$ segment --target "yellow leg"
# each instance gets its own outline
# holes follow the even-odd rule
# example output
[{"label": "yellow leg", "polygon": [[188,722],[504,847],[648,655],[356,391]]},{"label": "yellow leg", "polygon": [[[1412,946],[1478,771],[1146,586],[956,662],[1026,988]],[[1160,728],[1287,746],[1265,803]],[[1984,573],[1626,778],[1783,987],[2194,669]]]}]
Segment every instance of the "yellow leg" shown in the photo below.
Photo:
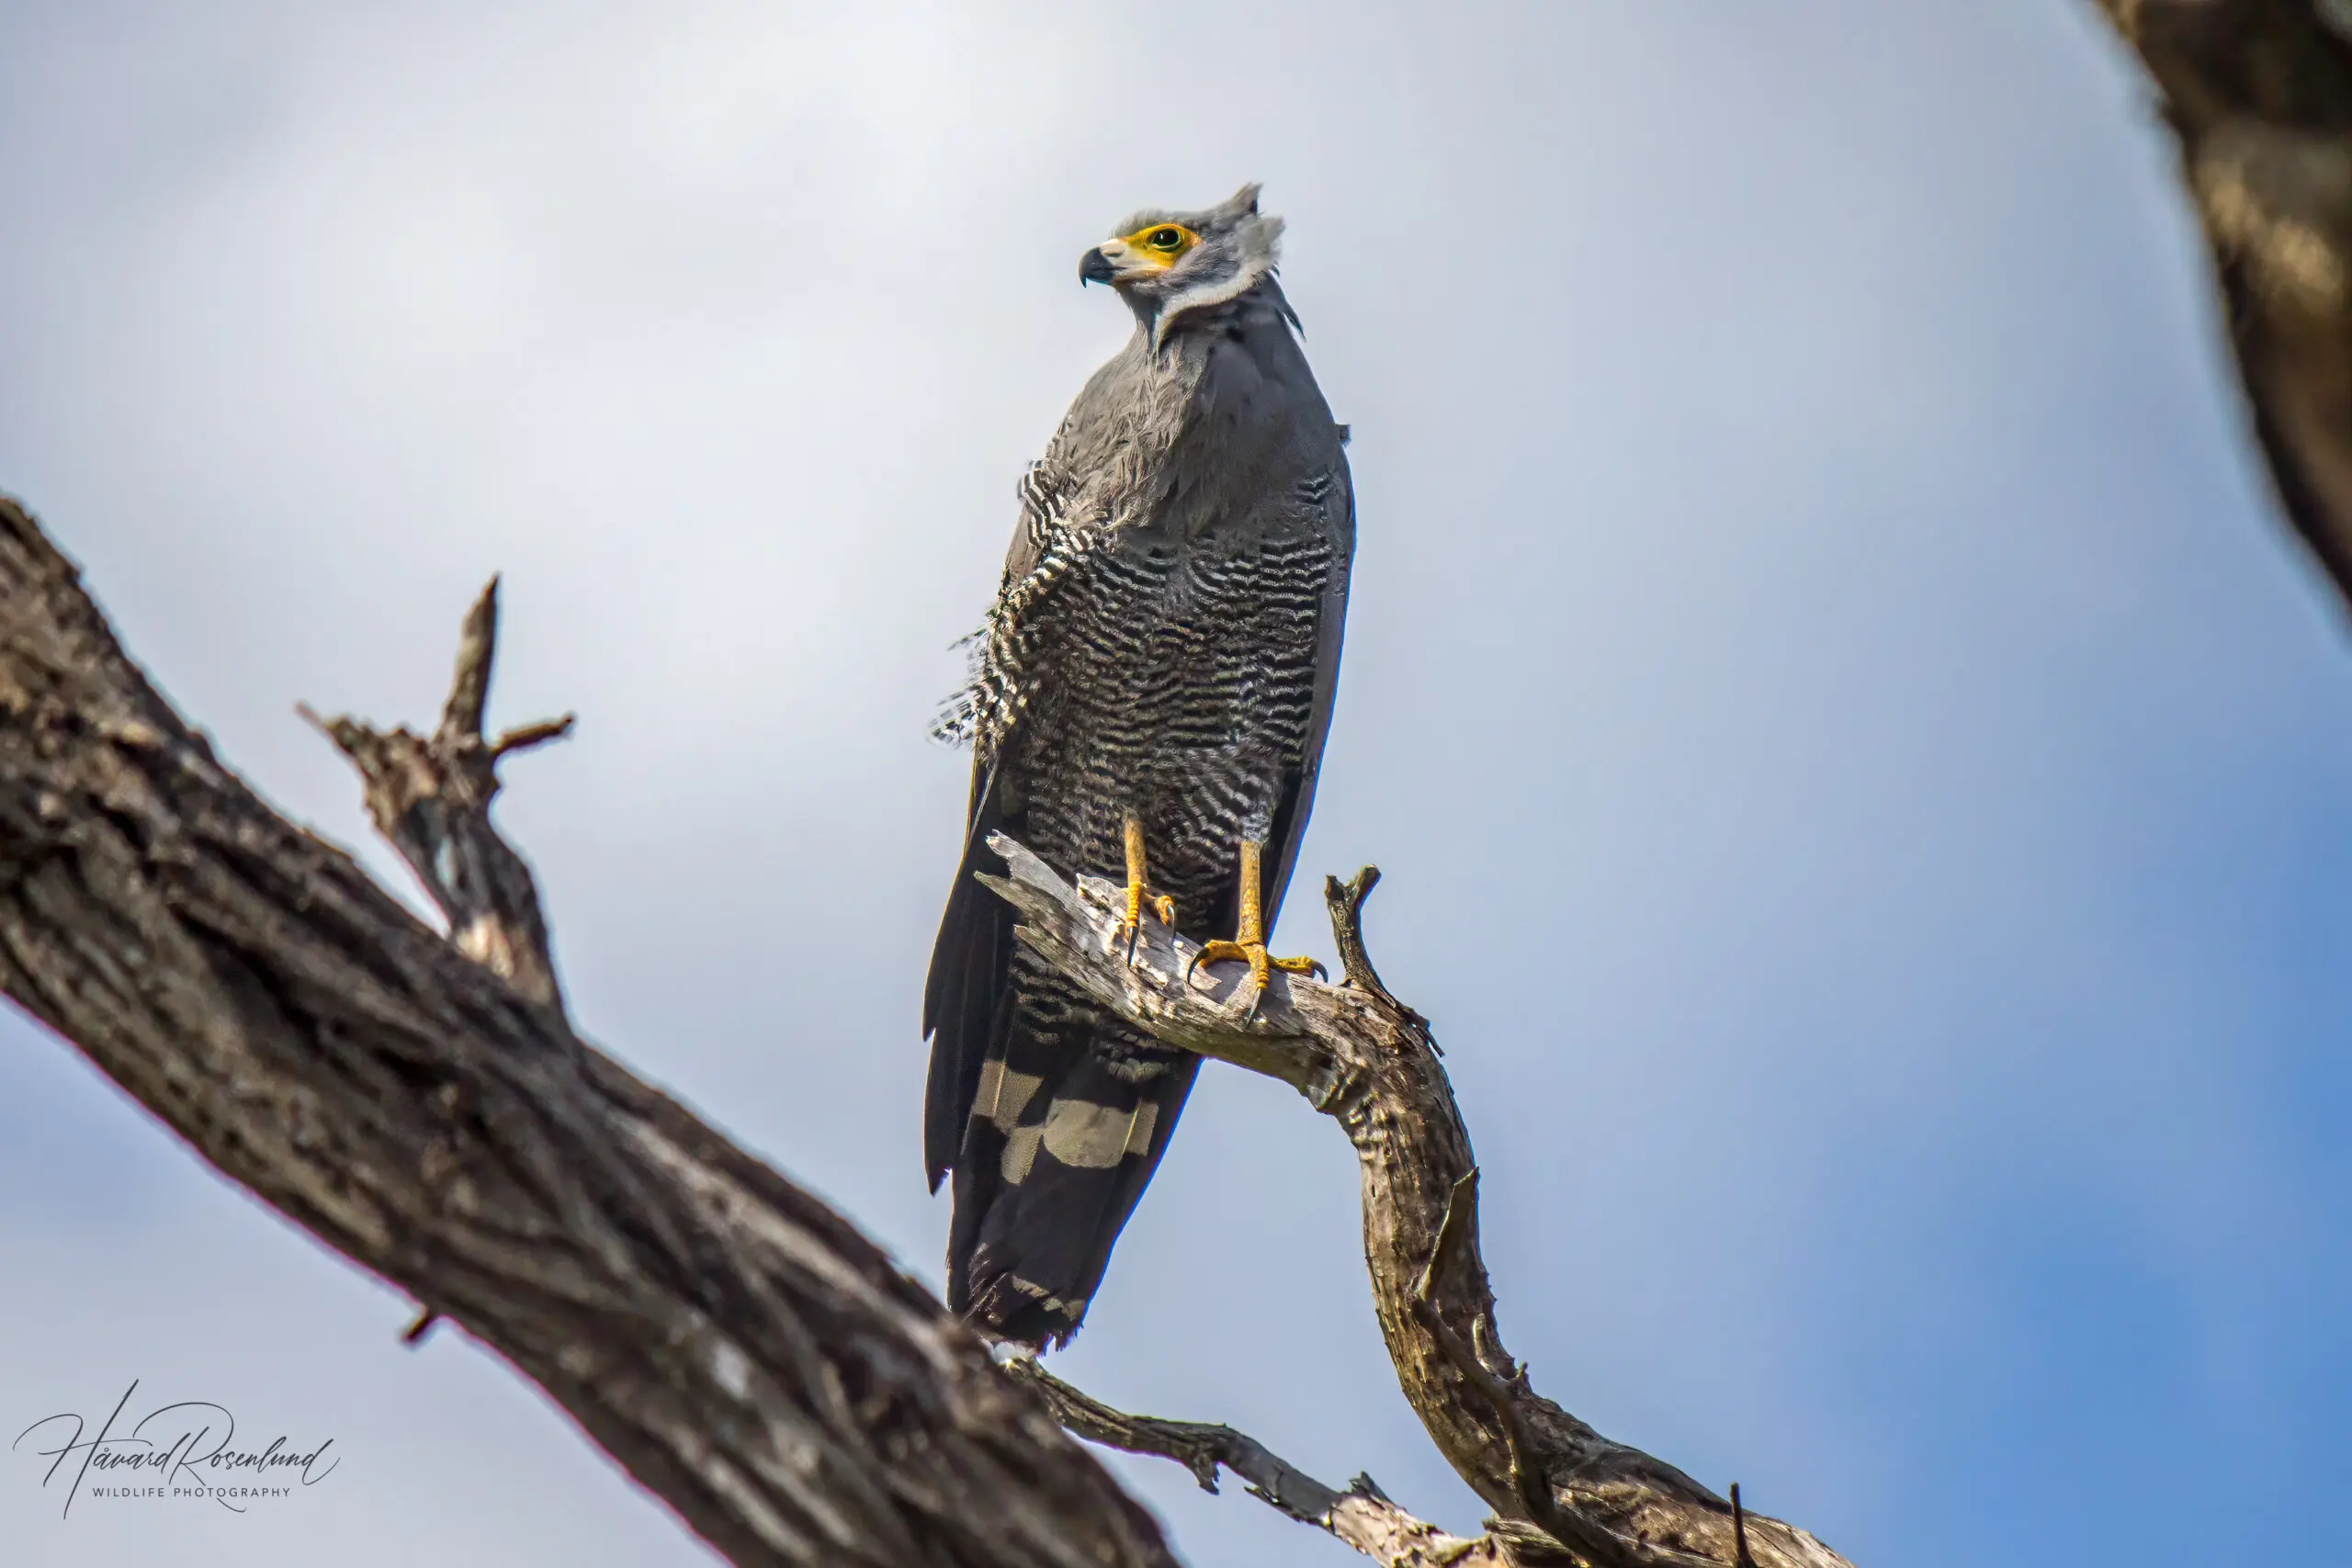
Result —
[{"label": "yellow leg", "polygon": [[1124,838],[1127,884],[1125,910],[1121,928],[1131,961],[1139,937],[1142,912],[1148,901],[1162,923],[1173,931],[1176,911],[1172,897],[1152,894],[1148,891],[1143,824],[1139,817],[1130,816],[1124,822]]},{"label": "yellow leg", "polygon": [[1273,958],[1266,949],[1262,905],[1262,843],[1246,838],[1240,847],[1237,941],[1214,940],[1202,946],[1187,966],[1187,978],[1193,966],[1229,960],[1244,960],[1250,965],[1252,994],[1250,1013],[1253,1018],[1274,968],[1292,973],[1325,974],[1324,966],[1312,957]]}]

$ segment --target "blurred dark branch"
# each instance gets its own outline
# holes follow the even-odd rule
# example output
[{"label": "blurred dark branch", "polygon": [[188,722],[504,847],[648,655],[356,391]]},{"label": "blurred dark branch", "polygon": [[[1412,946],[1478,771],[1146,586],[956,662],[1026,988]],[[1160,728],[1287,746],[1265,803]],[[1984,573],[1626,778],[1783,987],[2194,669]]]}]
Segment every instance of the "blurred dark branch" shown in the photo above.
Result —
[{"label": "blurred dark branch", "polygon": [[[1326,887],[1346,977],[1333,985],[1278,973],[1253,1019],[1237,970],[1202,970],[1182,980],[1195,946],[1149,920],[1131,960],[1120,927],[1120,890],[1091,876],[1073,886],[1019,844],[999,834],[991,840],[1010,874],[981,878],[1020,910],[1019,937],[1094,999],[1163,1041],[1289,1083],[1344,1130],[1360,1156],[1366,1257],[1377,1315],[1402,1389],[1446,1460],[1498,1515],[1487,1540],[1504,1542],[1515,1562],[1581,1562],[1594,1568],[1732,1568],[1746,1551],[1759,1568],[1851,1568],[1805,1531],[1740,1510],[1663,1461],[1609,1439],[1533,1391],[1523,1370],[1502,1348],[1476,1227],[1475,1166],[1469,1138],[1426,1022],[1380,987],[1365,954],[1360,913],[1373,874]],[[1237,1469],[1216,1428],[1120,1416],[1141,1451],[1169,1452],[1200,1472],[1204,1455]],[[1069,1424],[1083,1436],[1097,1437],[1106,1409],[1087,1404]]]},{"label": "blurred dark branch", "polygon": [[850,1224],[574,1034],[557,1004],[543,923],[526,871],[487,823],[496,755],[561,732],[551,724],[482,741],[494,605],[477,605],[447,712],[433,738],[326,723],[368,780],[370,809],[449,913],[458,946],[416,921],[345,854],[280,818],[236,779],[123,653],[72,567],[22,510],[0,497],[0,987],[224,1173],[313,1235],[474,1336],[537,1382],[634,1477],[733,1562],[760,1568],[1097,1568],[1173,1564],[1154,1523],[1067,1434],[1034,1393],[1001,1376],[981,1344]]},{"label": "blurred dark branch", "polygon": [[2200,220],[2253,428],[2287,515],[2347,601],[2352,601],[2352,6],[2344,0],[2099,0],[2100,8],[2144,65],[2159,94],[2161,113],[2178,142],[2182,186]]}]

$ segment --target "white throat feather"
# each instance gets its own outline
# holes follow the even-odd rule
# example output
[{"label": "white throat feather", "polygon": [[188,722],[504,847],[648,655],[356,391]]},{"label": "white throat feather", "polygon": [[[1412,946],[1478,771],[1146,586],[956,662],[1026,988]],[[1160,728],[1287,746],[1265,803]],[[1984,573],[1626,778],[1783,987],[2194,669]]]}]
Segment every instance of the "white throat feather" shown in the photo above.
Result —
[{"label": "white throat feather", "polygon": [[1275,270],[1283,220],[1279,217],[1252,215],[1224,243],[1238,254],[1232,268],[1171,293],[1160,301],[1152,320],[1151,347],[1157,355],[1176,321],[1185,314],[1230,302],[1243,295]]}]

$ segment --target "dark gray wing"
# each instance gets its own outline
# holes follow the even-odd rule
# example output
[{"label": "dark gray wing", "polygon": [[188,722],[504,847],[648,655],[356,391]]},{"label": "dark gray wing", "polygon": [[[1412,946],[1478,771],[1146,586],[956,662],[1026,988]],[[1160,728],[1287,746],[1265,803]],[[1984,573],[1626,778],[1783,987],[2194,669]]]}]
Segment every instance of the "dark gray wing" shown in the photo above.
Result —
[{"label": "dark gray wing", "polygon": [[[926,1176],[934,1192],[955,1163],[1006,990],[1013,920],[1011,907],[974,879],[979,870],[1001,874],[1005,868],[987,846],[989,833],[1001,829],[1020,837],[1020,824],[1006,812],[996,767],[977,745],[964,845],[926,978],[922,1029],[932,1042],[923,1118]],[[1025,471],[1019,491],[1019,517],[1007,556],[999,603],[1041,573],[1068,473],[1050,448],[1047,457]]]},{"label": "dark gray wing", "polygon": [[926,982],[922,1028],[931,1043],[924,1116],[924,1155],[928,1183],[934,1192],[954,1164],[1003,993],[1011,956],[1012,913],[1010,906],[975,880],[975,872],[1004,870],[987,846],[988,833],[1004,825],[993,804],[992,770],[976,761],[965,846],[935,942]]}]

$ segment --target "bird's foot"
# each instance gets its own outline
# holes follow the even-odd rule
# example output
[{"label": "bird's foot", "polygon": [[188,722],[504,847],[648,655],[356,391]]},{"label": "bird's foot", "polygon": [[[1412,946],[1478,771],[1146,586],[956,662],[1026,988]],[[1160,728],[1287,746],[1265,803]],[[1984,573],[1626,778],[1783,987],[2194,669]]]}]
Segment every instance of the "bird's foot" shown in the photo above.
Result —
[{"label": "bird's foot", "polygon": [[1125,942],[1126,959],[1132,964],[1140,935],[1141,918],[1145,908],[1149,908],[1157,916],[1162,925],[1173,931],[1177,909],[1172,897],[1163,893],[1154,893],[1141,880],[1129,881],[1126,890],[1125,909],[1118,930],[1118,938]]},{"label": "bird's foot", "polygon": [[1328,971],[1320,962],[1311,957],[1277,958],[1271,955],[1262,942],[1245,942],[1216,939],[1205,943],[1189,959],[1183,977],[1189,983],[1193,970],[1203,964],[1229,961],[1245,961],[1250,964],[1251,998],[1247,1018],[1255,1019],[1273,970],[1326,977]]}]

